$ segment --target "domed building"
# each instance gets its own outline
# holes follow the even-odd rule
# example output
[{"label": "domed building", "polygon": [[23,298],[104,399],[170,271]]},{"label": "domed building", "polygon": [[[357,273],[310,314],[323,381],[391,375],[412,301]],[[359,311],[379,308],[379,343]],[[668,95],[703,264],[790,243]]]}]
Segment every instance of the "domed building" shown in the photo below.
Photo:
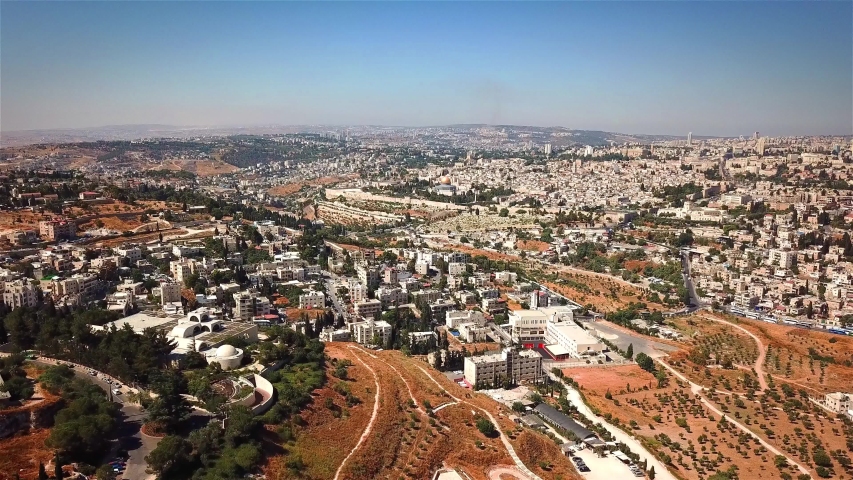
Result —
[{"label": "domed building", "polygon": [[218,363],[223,370],[231,370],[240,366],[243,356],[243,351],[230,345],[226,344],[220,346],[214,351],[207,353],[206,358],[209,363]]},{"label": "domed building", "polygon": [[446,176],[441,176],[438,180],[438,184],[432,189],[435,193],[446,196],[451,196],[455,195],[457,190],[456,186],[451,183],[450,177],[445,175]]}]

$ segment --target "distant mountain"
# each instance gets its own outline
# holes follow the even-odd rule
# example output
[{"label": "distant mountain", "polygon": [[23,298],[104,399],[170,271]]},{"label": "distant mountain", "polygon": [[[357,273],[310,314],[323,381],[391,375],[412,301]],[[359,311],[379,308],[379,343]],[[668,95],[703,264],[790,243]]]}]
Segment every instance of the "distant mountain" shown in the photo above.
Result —
[{"label": "distant mountain", "polygon": [[[117,125],[89,128],[33,130],[0,132],[0,147],[14,147],[35,144],[52,144],[86,142],[105,140],[133,140],[159,138],[188,138],[245,134],[278,134],[326,131],[331,128],[350,128],[345,126],[303,125],[209,126],[180,126],[153,124],[142,124],[138,125]],[[527,138],[539,143],[550,142],[556,146],[561,145],[579,144],[598,146],[612,143],[641,143],[685,139],[685,136],[676,136],[633,134],[588,130],[574,130],[561,127],[545,127],[510,125],[464,124],[423,127],[395,127],[369,126],[365,128],[388,129],[447,129],[470,130],[492,128],[505,130],[509,136],[518,139]],[[355,129],[364,129],[366,126],[354,126]],[[695,136],[696,139],[713,137],[703,137]]]}]

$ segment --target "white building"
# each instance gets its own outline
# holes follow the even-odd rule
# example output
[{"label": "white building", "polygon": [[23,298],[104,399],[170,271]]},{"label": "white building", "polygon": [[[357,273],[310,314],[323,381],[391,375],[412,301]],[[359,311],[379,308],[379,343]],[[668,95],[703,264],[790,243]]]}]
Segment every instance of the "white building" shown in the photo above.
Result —
[{"label": "white building", "polygon": [[325,296],[323,292],[317,291],[312,290],[302,294],[299,297],[299,309],[320,308],[325,308]]},{"label": "white building", "polygon": [[172,277],[180,284],[184,284],[185,279],[194,273],[195,273],[196,268],[195,261],[184,259],[180,259],[182,260],[170,262],[170,272]]},{"label": "white building", "polygon": [[25,280],[17,280],[5,284],[5,289],[3,295],[3,300],[6,306],[13,310],[20,307],[28,307],[33,308],[38,305],[37,287],[29,283]]},{"label": "white building", "polygon": [[381,287],[375,291],[376,298],[381,302],[382,308],[387,308],[391,306],[399,306],[408,302],[408,292],[398,287]]},{"label": "white building", "polygon": [[354,312],[358,315],[365,318],[373,318],[379,314],[382,310],[382,305],[380,300],[374,299],[368,299],[354,304]]},{"label": "white building", "polygon": [[209,364],[218,363],[223,370],[229,370],[237,368],[240,366],[243,356],[243,351],[228,344],[219,346],[216,350],[212,350],[207,353],[206,358]]},{"label": "white building", "polygon": [[353,340],[358,343],[364,345],[373,344],[375,340],[379,340],[380,344],[384,346],[391,333],[391,326],[388,322],[382,321],[377,321],[372,318],[366,320],[361,322],[356,322],[349,324],[349,329]]},{"label": "white building", "polygon": [[486,322],[485,316],[482,311],[470,310],[466,310],[462,311],[450,311],[446,312],[445,322],[448,329],[456,329],[459,325],[467,323],[472,323],[478,326],[484,326]]},{"label": "white building", "polygon": [[131,264],[135,264],[139,260],[142,258],[142,251],[139,247],[135,246],[122,246],[114,249],[117,255],[127,258]]},{"label": "white building", "polygon": [[509,380],[515,383],[523,381],[535,381],[542,377],[542,359],[539,354],[531,350],[518,351],[510,349],[505,349],[501,353],[468,357],[464,358],[464,378],[470,385],[498,385],[504,380]]},{"label": "white building", "polygon": [[507,284],[511,283],[513,284],[517,282],[517,273],[508,271],[503,271],[495,273],[495,282],[503,284]]},{"label": "white building", "polygon": [[271,306],[269,300],[265,297],[258,295],[256,292],[244,291],[233,294],[235,305],[233,312],[235,319],[244,321],[248,321],[255,317],[269,314],[271,310]]},{"label": "white building", "polygon": [[464,274],[467,270],[467,264],[463,263],[452,262],[448,264],[448,272],[446,272],[450,275],[460,275]]},{"label": "white building", "polygon": [[178,283],[165,282],[161,283],[159,287],[161,300],[161,305],[174,302],[180,302],[181,296],[181,287]]}]

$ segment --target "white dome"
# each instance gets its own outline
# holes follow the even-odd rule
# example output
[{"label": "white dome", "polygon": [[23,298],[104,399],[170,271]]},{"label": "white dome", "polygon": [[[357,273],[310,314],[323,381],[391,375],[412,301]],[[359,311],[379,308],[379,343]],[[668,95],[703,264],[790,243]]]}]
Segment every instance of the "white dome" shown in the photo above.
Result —
[{"label": "white dome", "polygon": [[236,348],[230,345],[223,345],[218,347],[216,351],[216,356],[220,358],[232,357],[238,354]]}]

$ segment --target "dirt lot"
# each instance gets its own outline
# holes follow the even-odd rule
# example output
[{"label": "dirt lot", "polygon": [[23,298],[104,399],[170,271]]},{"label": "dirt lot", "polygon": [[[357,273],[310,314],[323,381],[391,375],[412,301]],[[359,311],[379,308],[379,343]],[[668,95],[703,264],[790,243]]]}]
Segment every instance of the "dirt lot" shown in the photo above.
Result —
[{"label": "dirt lot", "polygon": [[542,252],[546,251],[550,245],[544,241],[532,240],[521,240],[516,243],[516,248],[523,250],[529,251]]},{"label": "dirt lot", "polygon": [[287,196],[295,194],[305,186],[326,186],[341,182],[352,178],[351,176],[341,177],[322,177],[305,181],[299,181],[273,187],[268,190],[268,193],[273,196]]},{"label": "dirt lot", "polygon": [[12,479],[15,473],[19,473],[21,479],[28,479],[37,478],[39,462],[46,464],[54,458],[54,450],[47,448],[44,444],[50,433],[49,429],[31,430],[27,435],[16,436],[0,440],[0,479]]}]

